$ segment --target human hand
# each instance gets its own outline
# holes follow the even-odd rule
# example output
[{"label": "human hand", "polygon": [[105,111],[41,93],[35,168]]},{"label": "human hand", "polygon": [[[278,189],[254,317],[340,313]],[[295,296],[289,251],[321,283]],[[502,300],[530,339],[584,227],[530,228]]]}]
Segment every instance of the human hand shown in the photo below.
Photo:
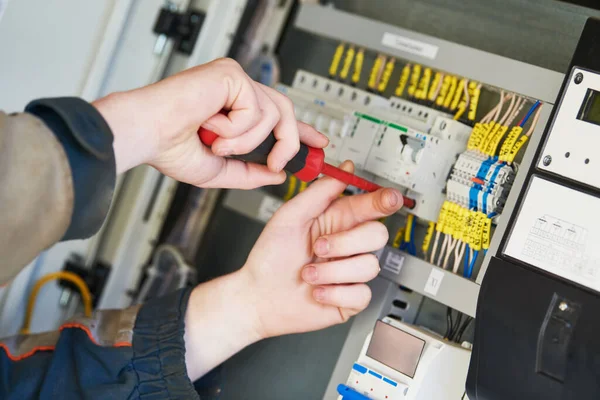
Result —
[{"label": "human hand", "polygon": [[[177,180],[202,187],[241,188],[247,189],[266,185],[282,183],[285,179],[284,166],[298,152],[300,141],[312,147],[324,148],[328,143],[328,139],[308,125],[296,121],[293,106],[289,99],[273,89],[252,81],[235,61],[228,59],[219,59],[175,75],[152,85],[131,91],[110,95],[93,103],[109,124],[115,136],[114,148],[118,171],[122,172],[140,164],[150,164],[163,173]],[[224,158],[229,155],[246,154],[258,146],[272,131],[278,140],[268,159],[268,167]],[[212,151],[201,143],[196,132],[201,125],[220,135],[212,147]],[[222,109],[229,110],[226,115],[220,113]]]},{"label": "human hand", "polygon": [[[344,322],[368,306],[371,296],[370,289],[365,283],[376,277],[380,271],[379,262],[372,253],[387,244],[388,234],[386,227],[376,220],[394,213],[402,206],[402,196],[398,191],[391,189],[381,189],[373,193],[339,198],[346,186],[333,178],[325,178],[318,181],[278,210],[262,232],[241,272],[246,275],[259,320],[259,336],[264,337],[322,329],[331,325]],[[341,167],[347,171],[353,172],[353,165],[347,161]]]},{"label": "human hand", "polygon": [[[339,198],[347,185],[332,178],[322,178],[280,208],[266,226],[250,254],[244,267],[237,272],[200,285],[192,292],[186,316],[186,361],[190,378],[196,379],[250,343],[272,336],[316,330],[344,322],[367,306],[371,297],[370,289],[365,283],[376,277],[380,269],[377,258],[370,253],[383,247],[389,237],[384,225],[375,220],[395,213],[402,205],[402,196],[397,190],[381,189],[372,193]],[[341,166],[351,173],[354,167],[348,162]]]}]

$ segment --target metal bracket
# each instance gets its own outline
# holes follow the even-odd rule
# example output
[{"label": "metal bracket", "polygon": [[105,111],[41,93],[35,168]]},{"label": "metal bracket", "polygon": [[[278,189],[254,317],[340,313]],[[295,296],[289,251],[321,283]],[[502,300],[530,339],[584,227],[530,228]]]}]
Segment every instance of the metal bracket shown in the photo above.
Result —
[{"label": "metal bracket", "polygon": [[153,32],[163,39],[173,39],[175,42],[175,49],[180,52],[187,55],[191,55],[197,40],[205,18],[205,14],[196,10],[188,10],[184,12],[178,12],[171,7],[166,6],[160,10],[156,21],[153,28]]}]

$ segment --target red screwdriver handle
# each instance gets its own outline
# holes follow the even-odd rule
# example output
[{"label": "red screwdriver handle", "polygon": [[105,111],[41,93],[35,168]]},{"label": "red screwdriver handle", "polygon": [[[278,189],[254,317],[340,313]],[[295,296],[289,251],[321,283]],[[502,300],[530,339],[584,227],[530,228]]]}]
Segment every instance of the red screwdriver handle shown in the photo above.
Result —
[{"label": "red screwdriver handle", "polygon": [[[317,178],[321,173],[323,169],[325,156],[323,149],[314,148],[301,143],[299,151],[286,165],[283,169],[293,174],[302,181],[306,182],[310,182]],[[271,152],[276,143],[276,139],[272,131],[269,135],[258,147],[248,154],[235,156],[236,159],[266,165],[268,156]],[[200,126],[198,134],[202,143],[210,147],[219,136],[215,133]]]},{"label": "red screwdriver handle", "polygon": [[[352,185],[369,192],[372,192],[382,187],[357,176],[325,163],[325,157],[323,149],[314,148],[301,143],[299,152],[289,161],[283,169],[293,174],[302,181],[306,182],[310,182],[314,180],[322,173],[333,177],[347,184]],[[266,165],[268,156],[276,143],[276,139],[272,131],[267,138],[254,150],[247,154],[239,156],[234,157],[247,162],[252,162]],[[201,126],[198,130],[199,137],[202,143],[210,147],[219,136],[215,133]],[[415,200],[403,196],[404,202],[404,206],[412,210],[415,206]]]}]

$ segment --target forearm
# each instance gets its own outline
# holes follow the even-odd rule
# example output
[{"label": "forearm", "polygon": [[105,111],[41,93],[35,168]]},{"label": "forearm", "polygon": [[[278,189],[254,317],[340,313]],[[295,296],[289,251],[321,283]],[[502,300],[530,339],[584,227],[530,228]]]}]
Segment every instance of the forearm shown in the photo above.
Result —
[{"label": "forearm", "polygon": [[193,381],[202,376],[245,347],[257,341],[262,338],[258,323],[258,313],[256,305],[252,300],[254,296],[250,291],[251,286],[244,271],[237,272],[200,285],[193,290],[188,305],[185,321],[186,364],[189,377]]},{"label": "forearm", "polygon": [[149,161],[156,152],[158,136],[155,130],[158,126],[160,115],[153,115],[152,110],[158,109],[150,104],[155,100],[145,97],[140,89],[131,91],[111,94],[92,103],[108,123],[114,136],[113,148],[115,156],[117,175]]}]

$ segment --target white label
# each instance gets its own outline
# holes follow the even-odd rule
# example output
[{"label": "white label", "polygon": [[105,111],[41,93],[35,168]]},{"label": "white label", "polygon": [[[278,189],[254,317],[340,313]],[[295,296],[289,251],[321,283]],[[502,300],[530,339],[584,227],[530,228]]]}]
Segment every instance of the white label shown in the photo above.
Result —
[{"label": "white label", "polygon": [[275,198],[269,196],[265,196],[260,205],[258,212],[258,219],[264,222],[268,222],[275,212],[280,208],[283,203],[282,201]]},{"label": "white label", "polygon": [[433,45],[409,38],[386,32],[382,38],[382,44],[389,47],[426,58],[434,60],[437,56],[439,48],[438,46]]},{"label": "white label", "polygon": [[403,265],[405,258],[402,254],[397,253],[393,251],[388,251],[383,267],[384,269],[394,273],[399,274]]},{"label": "white label", "polygon": [[444,277],[444,272],[438,269],[432,268],[428,279],[426,283],[423,291],[433,296],[436,296],[438,292]]},{"label": "white label", "polygon": [[531,183],[506,247],[505,254],[562,277],[600,292],[600,221],[597,211],[600,207],[600,199],[556,184],[536,177]]}]

